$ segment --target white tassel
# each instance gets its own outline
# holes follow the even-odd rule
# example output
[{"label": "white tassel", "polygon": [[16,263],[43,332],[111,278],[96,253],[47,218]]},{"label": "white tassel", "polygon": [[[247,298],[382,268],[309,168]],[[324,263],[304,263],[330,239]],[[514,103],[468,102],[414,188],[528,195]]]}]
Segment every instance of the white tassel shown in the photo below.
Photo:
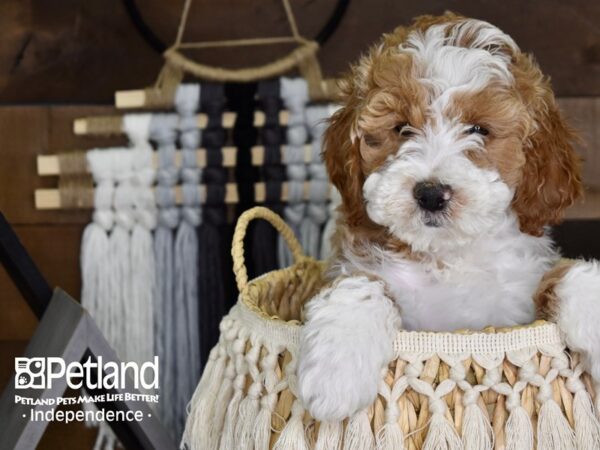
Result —
[{"label": "white tassel", "polygon": [[306,437],[303,420],[304,414],[304,409],[299,401],[296,399],[292,405],[291,415],[281,433],[272,450],[286,450],[290,449],[299,450],[309,450],[309,446]]},{"label": "white tassel", "polygon": [[506,442],[506,450],[532,450],[534,445],[533,429],[530,418],[526,410],[519,405],[511,410],[505,426]]},{"label": "white tassel", "polygon": [[[255,433],[254,436],[254,450],[269,450],[270,439],[271,435],[272,411],[268,408],[262,407],[256,419],[254,426]],[[263,397],[263,402],[265,399]]]},{"label": "white tassel", "polygon": [[[347,424],[344,436],[344,440],[343,450],[373,450],[375,447],[375,441],[371,427],[369,417],[366,410],[359,412],[350,418]],[[392,447],[400,449],[403,447]],[[400,433],[401,439],[403,435]]]},{"label": "white tassel", "polygon": [[152,188],[156,174],[152,161],[153,153],[149,140],[151,114],[129,114],[124,117],[123,127],[130,141],[132,160],[132,192],[133,212],[135,221],[132,232],[130,253],[131,265],[131,297],[128,302],[133,304],[135,311],[134,321],[126,326],[135,328],[136,334],[136,353],[134,357],[138,364],[142,364],[153,359],[154,353],[154,338],[153,331],[155,286],[154,282],[155,270],[152,232],[157,224],[157,213],[156,204]]},{"label": "white tassel", "polygon": [[86,228],[82,237],[81,250],[81,263],[82,283],[81,302],[106,336],[107,330],[107,323],[102,312],[105,307],[104,302],[111,297],[110,282],[109,237],[108,232],[114,227],[114,214],[112,207],[115,186],[114,175],[112,170],[113,150],[92,150],[87,153],[87,161],[95,181],[94,206],[93,220]]},{"label": "white tassel", "polygon": [[217,367],[222,357],[222,352],[221,347],[224,345],[222,341],[224,339],[220,339],[216,346],[212,349],[210,353],[203,372],[201,379],[198,384],[197,390],[203,391],[208,388],[206,386],[214,379],[214,373],[217,369]]},{"label": "white tassel", "polygon": [[222,435],[223,431],[223,425],[228,406],[233,394],[233,379],[235,375],[234,363],[233,359],[229,359],[222,384],[216,399],[215,402],[215,411],[213,416],[209,433],[210,441],[217,443]]},{"label": "white tassel", "polygon": [[377,450],[397,449],[401,450],[405,448],[404,443],[404,436],[399,424],[395,423],[387,423],[377,432]]},{"label": "white tassel", "polygon": [[322,234],[320,254],[321,259],[326,260],[331,257],[332,249],[331,240],[334,234],[338,216],[337,209],[341,202],[341,196],[335,187],[331,187],[330,196],[330,202],[328,208],[328,221],[327,221]]},{"label": "white tassel", "polygon": [[254,424],[259,411],[259,398],[263,390],[262,379],[261,375],[258,369],[257,364],[260,355],[261,345],[254,343],[245,357],[247,363],[248,371],[252,379],[252,383],[249,388],[246,397],[241,401],[239,409],[238,418],[234,432],[234,441],[236,445],[236,449],[245,450],[252,450],[254,442]]},{"label": "white tassel", "polygon": [[132,271],[130,254],[131,244],[131,231],[134,224],[132,204],[132,187],[125,173],[122,180],[116,189],[114,203],[116,225],[110,237],[111,287],[113,294],[112,298],[107,299],[107,305],[110,309],[109,332],[107,338],[114,347],[117,354],[123,361],[136,361],[138,346],[137,335],[138,301],[131,298],[132,276]]},{"label": "white tassel", "polygon": [[236,450],[252,450],[254,442],[254,426],[256,418],[259,412],[259,401],[258,397],[262,388],[261,384],[253,383],[250,388],[247,397],[242,400],[239,409],[238,420],[235,429],[234,438],[236,445]]},{"label": "white tassel", "polygon": [[233,396],[227,407],[224,422],[220,445],[220,450],[226,450],[235,448],[234,435],[235,427],[237,422],[240,403],[243,399],[246,382],[246,374],[247,370],[246,363],[244,356],[244,352],[246,345],[246,336],[242,330],[239,337],[233,342],[232,350],[235,357],[235,377],[233,381]]},{"label": "white tassel", "polygon": [[423,450],[460,450],[463,448],[462,443],[453,426],[441,413],[434,413],[430,423],[426,439],[423,446]]},{"label": "white tassel", "polygon": [[212,365],[212,370],[208,370],[203,376],[189,404],[190,413],[187,420],[182,442],[188,444],[190,448],[200,450],[212,448],[216,448],[216,445],[210,445],[210,428],[214,412],[214,406],[224,374],[227,358],[223,340],[212,351],[216,350],[218,355]]},{"label": "white tassel", "polygon": [[475,403],[470,403],[465,410],[462,428],[462,437],[464,448],[466,450],[490,450],[493,448],[492,439],[493,431],[489,422],[480,407]]},{"label": "white tassel", "polygon": [[573,404],[573,411],[575,423],[575,431],[577,446],[577,450],[592,450],[600,448],[600,423],[594,412],[592,402],[587,392],[583,388],[576,391]]},{"label": "white tassel", "polygon": [[538,450],[576,450],[575,435],[563,413],[557,403],[554,400],[550,399],[543,402],[539,412],[537,432],[538,440]]},{"label": "white tassel", "polygon": [[315,450],[340,450],[343,436],[343,427],[342,422],[321,422],[315,447]]},{"label": "white tassel", "polygon": [[234,394],[227,408],[223,430],[219,448],[221,450],[227,450],[235,448],[234,436],[234,432],[238,416],[239,407],[244,391],[236,389]]}]

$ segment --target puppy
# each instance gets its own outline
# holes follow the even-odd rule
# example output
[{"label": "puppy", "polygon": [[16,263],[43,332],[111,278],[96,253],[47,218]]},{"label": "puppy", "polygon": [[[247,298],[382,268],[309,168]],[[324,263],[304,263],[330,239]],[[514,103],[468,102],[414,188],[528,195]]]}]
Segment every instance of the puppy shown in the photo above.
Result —
[{"label": "puppy", "polygon": [[562,262],[544,227],[559,222],[565,209],[582,193],[578,159],[572,147],[573,134],[560,115],[550,84],[531,57],[521,52],[511,37],[489,23],[450,14],[420,17],[409,27],[401,27],[388,35],[354,66],[342,84],[343,100],[326,133],[324,156],[329,174],[342,197],[335,239],[335,253],[327,271],[331,284],[308,304],[298,366],[299,396],[315,420],[340,420],[369,406],[376,397],[382,369],[394,358],[392,343],[398,329],[447,331],[465,328],[480,329],[489,325],[500,327],[531,323],[537,316],[558,322],[570,347],[583,354],[593,376],[600,380],[600,267],[597,262]]}]

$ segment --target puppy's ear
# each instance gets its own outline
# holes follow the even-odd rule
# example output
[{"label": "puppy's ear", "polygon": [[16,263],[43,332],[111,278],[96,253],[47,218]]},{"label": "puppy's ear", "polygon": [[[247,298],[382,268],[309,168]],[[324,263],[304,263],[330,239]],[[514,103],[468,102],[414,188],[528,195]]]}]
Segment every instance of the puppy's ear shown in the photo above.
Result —
[{"label": "puppy's ear", "polygon": [[525,162],[520,183],[517,188],[513,202],[513,208],[518,215],[522,232],[534,235],[542,235],[544,225],[556,224],[561,221],[565,209],[573,203],[582,193],[580,170],[580,159],[572,147],[576,136],[561,116],[548,80],[544,78],[540,70],[530,57],[520,54],[516,59],[514,72],[518,89],[528,107],[532,121],[531,130],[524,146]]},{"label": "puppy's ear", "polygon": [[340,193],[342,198],[341,210],[348,225],[353,226],[359,223],[364,215],[364,208],[362,192],[364,177],[361,167],[360,140],[354,135],[355,117],[351,98],[343,108],[339,109],[330,120],[330,125],[324,134],[324,159],[330,179]]}]

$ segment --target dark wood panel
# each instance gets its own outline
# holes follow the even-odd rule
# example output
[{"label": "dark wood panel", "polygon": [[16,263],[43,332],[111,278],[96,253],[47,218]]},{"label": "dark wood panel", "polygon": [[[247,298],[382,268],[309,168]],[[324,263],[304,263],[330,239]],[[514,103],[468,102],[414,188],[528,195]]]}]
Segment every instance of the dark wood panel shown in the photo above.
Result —
[{"label": "dark wood panel", "polygon": [[[59,286],[78,300],[81,287],[79,265],[80,239],[85,225],[63,225],[57,226],[47,225],[15,226],[15,230],[21,241],[48,281],[53,286]],[[28,339],[32,334],[37,324],[37,320],[21,296],[3,268],[0,268],[0,295],[2,310],[0,317],[0,340],[15,340]]]},{"label": "dark wood panel", "polygon": [[571,258],[600,259],[600,239],[597,238],[600,234],[600,220],[569,220],[560,225],[553,228],[552,235],[555,241],[560,249],[563,256]]},{"label": "dark wood panel", "polygon": [[[38,1],[6,0],[0,3],[0,28],[2,35],[0,50],[0,102],[49,102],[112,103],[114,90],[136,88],[152,84],[162,63],[160,56],[150,49],[133,28],[126,14],[121,0],[70,0]],[[353,0],[338,31],[322,50],[320,57],[325,73],[331,77],[341,71],[384,32],[409,22],[412,17],[428,13],[438,14],[448,9],[492,22],[513,36],[523,49],[534,53],[545,71],[551,76],[557,93],[564,96],[600,95],[600,6],[600,2],[580,0],[568,2],[556,0],[509,0],[502,2],[459,0],[425,0],[418,2],[400,2],[392,0]],[[211,40],[288,34],[287,23],[279,0],[244,1],[240,0],[225,0],[218,2],[193,2],[186,39]],[[265,62],[290,50],[284,46],[272,47],[198,51],[194,57],[206,63],[229,67],[253,65]],[[150,26],[164,42],[172,42],[183,1],[137,0],[140,10]],[[335,0],[293,0],[292,4],[301,30],[306,36],[315,36],[335,4]]]},{"label": "dark wood panel", "polygon": [[12,224],[33,224],[88,223],[90,216],[89,211],[42,211],[34,209],[34,190],[38,188],[51,188],[57,186],[57,177],[38,177],[36,170],[36,155],[41,154],[109,146],[124,142],[123,138],[111,138],[75,136],[72,131],[72,123],[75,118],[90,115],[98,115],[115,113],[112,107],[88,106],[61,106],[55,107],[33,106],[0,107],[0,128],[2,160],[0,167],[0,208]]},{"label": "dark wood panel", "polygon": [[600,192],[600,97],[598,98],[563,98],[559,99],[560,106],[565,116],[569,122],[577,131],[580,137],[580,141],[577,146],[579,151],[583,158],[583,179],[588,187]]}]

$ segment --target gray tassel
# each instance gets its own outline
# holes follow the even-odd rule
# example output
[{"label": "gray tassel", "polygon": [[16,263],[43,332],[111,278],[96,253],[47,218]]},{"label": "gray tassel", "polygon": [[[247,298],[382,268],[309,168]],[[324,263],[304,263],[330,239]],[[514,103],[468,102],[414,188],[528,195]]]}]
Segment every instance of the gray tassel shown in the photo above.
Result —
[{"label": "gray tassel", "polygon": [[[303,192],[303,184],[307,177],[307,169],[304,159],[304,145],[307,139],[305,108],[309,98],[306,80],[299,78],[292,79],[283,77],[281,81],[281,97],[285,107],[289,112],[289,118],[286,132],[287,144],[285,163],[290,189],[288,204],[284,209],[284,216],[287,222],[295,232],[296,236],[300,237],[300,225],[305,214],[306,208]],[[291,253],[280,236],[278,246],[278,256],[280,268],[288,266],[293,262]]]},{"label": "gray tassel", "polygon": [[176,95],[175,103],[179,116],[180,142],[182,150],[182,176],[183,199],[182,218],[177,234],[175,245],[175,299],[177,318],[176,338],[178,385],[175,401],[177,405],[176,435],[180,439],[185,425],[187,405],[191,399],[201,374],[198,302],[198,238],[196,228],[200,225],[201,217],[199,186],[201,175],[200,170],[197,166],[196,151],[200,141],[200,132],[197,125],[195,114],[199,106],[200,94],[200,86],[196,84],[179,85]]},{"label": "gray tassel", "polygon": [[176,130],[178,119],[175,114],[154,114],[150,126],[151,137],[157,144],[158,161],[157,184],[155,192],[158,209],[158,222],[154,238],[155,270],[155,307],[154,336],[155,351],[159,359],[159,381],[161,389],[160,403],[158,413],[173,439],[177,439],[174,432],[177,413],[177,406],[174,401],[178,383],[175,362],[175,334],[177,327],[175,322],[174,285],[174,230],[179,226],[180,212],[176,205],[174,189],[179,177],[179,172],[175,164],[175,150]]}]

